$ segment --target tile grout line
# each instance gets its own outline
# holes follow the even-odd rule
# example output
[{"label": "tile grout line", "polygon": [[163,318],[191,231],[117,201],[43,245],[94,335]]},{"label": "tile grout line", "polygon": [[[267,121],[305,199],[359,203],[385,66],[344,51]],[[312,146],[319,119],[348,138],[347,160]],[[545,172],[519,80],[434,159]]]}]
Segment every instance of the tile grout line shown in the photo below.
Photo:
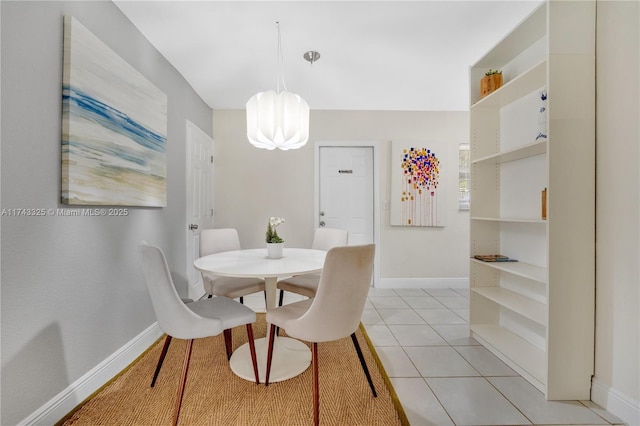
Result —
[{"label": "tile grout line", "polygon": [[[482,373],[458,351],[457,346],[470,346],[468,345],[453,345],[439,332],[432,325],[448,325],[446,324],[431,324],[417,312],[415,307],[411,306],[404,297],[423,297],[421,296],[404,296],[391,289],[395,297],[400,297],[409,307],[414,313],[424,320],[426,325],[430,327],[445,343],[445,345],[425,345],[430,347],[443,346],[447,346],[451,348],[466,361],[480,376],[444,376],[436,378],[481,378],[500,394],[510,405],[528,421],[533,425],[535,424],[512,400],[493,384],[489,378],[496,377],[522,377],[521,375],[511,376],[507,375],[493,376],[487,376]],[[388,324],[380,313],[373,301],[369,300],[373,309],[379,316],[385,326],[389,331],[420,376],[444,412],[450,419],[455,426],[453,419],[429,384],[427,379],[430,377],[424,377],[404,348],[409,347],[414,347],[400,344],[400,343]],[[464,325],[468,325],[468,320],[464,319],[450,307],[443,304],[436,296],[432,295],[425,289],[420,289],[428,296],[435,299],[454,315],[464,321]],[[608,425],[614,425],[596,411],[592,408],[581,401],[577,400],[579,404],[594,414]],[[454,289],[447,289],[457,294],[462,297],[468,300],[469,296],[458,292]],[[388,296],[378,296],[381,297],[390,297]],[[443,309],[441,308],[432,308],[435,309]],[[466,309],[464,308],[455,308],[458,309]],[[455,325],[463,325],[461,324],[452,324]]]},{"label": "tile grout line", "polygon": [[[418,371],[429,390],[433,395],[436,400],[442,409],[446,414],[449,418],[454,426],[457,425],[451,413],[447,409],[442,402],[437,394],[433,389],[429,383],[426,376],[425,378],[419,370]],[[425,320],[428,326],[445,342],[447,346],[451,348],[455,351],[455,349],[444,336],[439,333],[437,329],[433,328],[432,325]],[[441,305],[442,303],[433,296],[425,291],[431,297],[438,301]],[[447,306],[443,304],[444,307],[448,310],[450,310]],[[470,366],[476,371],[475,367]],[[467,322],[465,320],[465,325]]]},{"label": "tile grout line", "polygon": [[[531,425],[534,425],[533,421],[526,416],[510,399],[496,388],[491,381],[487,379],[487,377],[472,364],[458,351],[454,345],[449,346],[458,354],[478,373],[480,378],[481,378],[487,383],[499,392],[502,396],[510,405],[514,407],[516,411],[520,413],[524,418],[528,420]],[[458,315],[452,311],[449,307],[445,305],[454,315]],[[465,324],[468,328],[468,320],[465,320]],[[427,384],[429,386],[428,381]],[[466,297],[467,296],[461,296]]]},{"label": "tile grout line", "polygon": [[[420,376],[419,377],[425,384],[443,411],[451,421],[454,426],[457,425],[451,414],[442,403],[440,399],[428,383],[427,378],[423,376],[423,374],[406,351],[405,349],[405,345],[401,345],[396,336],[395,336],[382,316],[378,311],[378,309],[372,301],[370,302],[380,317],[382,321],[399,345],[405,355],[411,364],[416,370]],[[425,324],[431,328],[445,343],[445,345],[436,345],[434,346],[447,347],[452,347],[452,345],[435,329],[423,318]],[[410,308],[414,313],[422,318],[415,310],[416,309],[409,305]],[[406,303],[403,296],[400,295],[394,291],[394,293]],[[433,297],[425,291],[429,297]],[[445,306],[446,310],[450,308]],[[401,405],[402,401],[400,401]]]}]

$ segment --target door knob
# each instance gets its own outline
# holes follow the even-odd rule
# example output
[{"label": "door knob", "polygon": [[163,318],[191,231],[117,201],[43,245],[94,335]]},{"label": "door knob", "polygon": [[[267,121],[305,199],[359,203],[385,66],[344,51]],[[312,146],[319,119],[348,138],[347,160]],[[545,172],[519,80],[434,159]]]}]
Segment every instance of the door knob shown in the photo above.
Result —
[{"label": "door knob", "polygon": [[324,211],[320,211],[319,215],[322,216],[326,215],[325,214],[325,212]]},{"label": "door knob", "polygon": [[190,230],[196,230],[198,229],[198,225],[196,224],[190,224],[189,227]]},{"label": "door knob", "polygon": [[320,226],[322,226],[320,227],[325,226],[326,222],[325,224],[325,221],[320,221]]}]

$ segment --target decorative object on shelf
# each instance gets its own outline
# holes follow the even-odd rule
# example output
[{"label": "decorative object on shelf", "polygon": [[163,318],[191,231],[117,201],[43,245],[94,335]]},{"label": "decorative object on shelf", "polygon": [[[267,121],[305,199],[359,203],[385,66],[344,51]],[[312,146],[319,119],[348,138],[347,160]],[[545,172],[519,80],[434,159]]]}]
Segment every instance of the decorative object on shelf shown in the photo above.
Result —
[{"label": "decorative object on shelf", "polygon": [[437,227],[442,225],[440,219],[439,187],[440,171],[440,160],[432,149],[395,141],[391,144],[393,148],[392,159],[393,163],[392,172],[392,205],[390,221],[391,225]]},{"label": "decorative object on shelf", "polygon": [[475,255],[474,258],[485,262],[517,262],[517,260],[515,259],[510,258],[507,256],[502,255],[498,254],[493,254],[491,255]]},{"label": "decorative object on shelf", "polygon": [[539,96],[540,100],[540,105],[539,109],[538,122],[539,132],[536,137],[536,141],[543,139],[547,139],[547,90],[541,91]]},{"label": "decorative object on shelf", "polygon": [[547,219],[547,188],[544,188],[541,192],[541,217],[544,221],[545,220]]},{"label": "decorative object on shelf", "polygon": [[[279,22],[276,22],[278,33],[278,68],[277,91],[260,92],[250,98],[246,105],[247,135],[249,142],[256,147],[271,150],[275,149],[286,150],[300,148],[307,143],[309,136],[309,107],[306,101],[299,95],[288,91],[284,81],[282,48]],[[310,63],[319,58],[312,54]],[[279,87],[281,83],[283,90]]]},{"label": "decorative object on shelf", "polygon": [[61,202],[69,205],[105,205],[163,207],[167,205],[166,187],[167,164],[166,153],[167,117],[167,95],[129,64],[72,16],[64,16],[63,79],[62,83]]},{"label": "decorative object on shelf", "polygon": [[489,69],[485,74],[481,81],[481,98],[483,98],[494,91],[501,87],[503,83],[502,72],[501,70],[495,70]]},{"label": "decorative object on shelf", "polygon": [[285,221],[285,219],[277,217],[271,217],[269,220],[266,233],[267,253],[267,258],[277,259],[283,257],[284,240],[279,236],[277,232],[276,227]]}]

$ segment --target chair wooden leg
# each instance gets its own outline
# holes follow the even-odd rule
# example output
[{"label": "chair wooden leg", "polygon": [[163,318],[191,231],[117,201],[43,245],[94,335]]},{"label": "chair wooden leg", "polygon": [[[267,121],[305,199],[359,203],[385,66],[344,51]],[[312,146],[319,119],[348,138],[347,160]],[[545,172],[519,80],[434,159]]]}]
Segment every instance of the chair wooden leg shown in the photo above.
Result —
[{"label": "chair wooden leg", "polygon": [[269,340],[267,356],[267,364],[265,381],[265,385],[268,386],[272,360],[274,342],[275,340],[275,325],[271,323],[270,327]]},{"label": "chair wooden leg", "polygon": [[157,364],[152,381],[150,387],[154,387],[156,381],[162,366],[168,350],[169,346],[171,342],[172,338],[171,336],[167,335],[165,339],[164,345]]},{"label": "chair wooden leg", "polygon": [[313,409],[314,421],[314,425],[317,426],[319,425],[319,387],[318,366],[318,362],[317,343],[313,341],[312,348],[312,355],[313,377],[313,393],[314,405]]},{"label": "chair wooden leg", "polygon": [[213,297],[210,293],[208,296],[209,299]]},{"label": "chair wooden leg", "polygon": [[363,355],[355,333],[355,331],[351,336],[354,345],[364,372],[374,397],[377,397],[377,393],[376,391],[371,377],[365,360]]},{"label": "chair wooden leg", "polygon": [[257,364],[257,360],[254,340],[252,327],[251,323],[246,325],[251,358],[255,377],[256,384],[259,384],[259,374]]},{"label": "chair wooden leg", "polygon": [[176,426],[177,425],[181,407],[187,376],[191,354],[192,353],[193,339],[188,340],[183,363],[182,372],[181,378],[177,393],[174,409],[173,425]]},{"label": "chair wooden leg", "polygon": [[227,356],[229,360],[232,354],[232,330],[230,329],[225,329],[223,333],[224,335],[225,345]]},{"label": "chair wooden leg", "polygon": [[243,297],[244,296],[240,296],[239,299],[240,303],[243,304],[244,304]]}]

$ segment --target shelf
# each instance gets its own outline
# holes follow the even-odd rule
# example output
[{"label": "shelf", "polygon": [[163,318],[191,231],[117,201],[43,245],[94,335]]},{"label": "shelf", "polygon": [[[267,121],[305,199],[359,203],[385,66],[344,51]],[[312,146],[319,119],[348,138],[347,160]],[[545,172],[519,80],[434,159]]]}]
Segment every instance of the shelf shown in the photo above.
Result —
[{"label": "shelf", "polygon": [[498,89],[480,100],[471,106],[471,110],[482,108],[501,108],[540,88],[546,84],[547,65],[547,61],[543,60],[525,72],[521,74]]},{"label": "shelf", "polygon": [[475,287],[471,291],[517,313],[522,316],[546,327],[547,323],[547,308],[545,304],[509,290],[499,287]]},{"label": "shelf", "polygon": [[514,161],[538,155],[545,154],[547,151],[547,141],[544,140],[521,146],[522,147],[504,151],[494,154],[476,159],[471,161],[472,164],[477,164],[481,163],[494,164],[504,163]]},{"label": "shelf", "polygon": [[543,219],[535,218],[519,218],[511,217],[513,218],[503,217],[481,217],[473,216],[469,219],[473,220],[482,221],[504,222],[517,223],[545,224],[549,222]]},{"label": "shelf", "polygon": [[482,265],[486,267],[506,272],[518,276],[543,283],[547,283],[548,270],[542,267],[522,262],[486,262],[471,258],[471,262]]},{"label": "shelf", "polygon": [[524,376],[526,375],[535,379],[538,383],[534,383],[539,388],[545,384],[547,380],[546,369],[546,355],[544,351],[512,332],[498,325],[477,324],[470,327],[474,337],[484,345],[494,348],[497,352],[505,357],[508,364],[515,365],[519,373]]},{"label": "shelf", "polygon": [[547,30],[547,4],[544,3],[519,23],[511,33],[506,36],[487,52],[477,63],[472,66],[475,68],[499,68],[512,60],[519,55],[538,40],[546,36]]},{"label": "shelf", "polygon": [[[595,76],[596,4],[592,2],[545,1],[469,69],[471,169],[470,252],[470,305],[469,326],[472,336],[541,391],[548,400],[582,399],[590,395],[594,361],[595,274],[593,264],[595,253],[595,201],[593,191],[595,183]],[[489,69],[502,70],[504,85],[481,99],[481,80]],[[553,195],[553,213],[548,220],[541,219],[541,191],[544,187]],[[485,262],[475,259],[474,254],[502,253],[525,262]],[[540,91],[548,91],[546,117],[541,117]],[[544,123],[549,138],[534,141]]]}]

